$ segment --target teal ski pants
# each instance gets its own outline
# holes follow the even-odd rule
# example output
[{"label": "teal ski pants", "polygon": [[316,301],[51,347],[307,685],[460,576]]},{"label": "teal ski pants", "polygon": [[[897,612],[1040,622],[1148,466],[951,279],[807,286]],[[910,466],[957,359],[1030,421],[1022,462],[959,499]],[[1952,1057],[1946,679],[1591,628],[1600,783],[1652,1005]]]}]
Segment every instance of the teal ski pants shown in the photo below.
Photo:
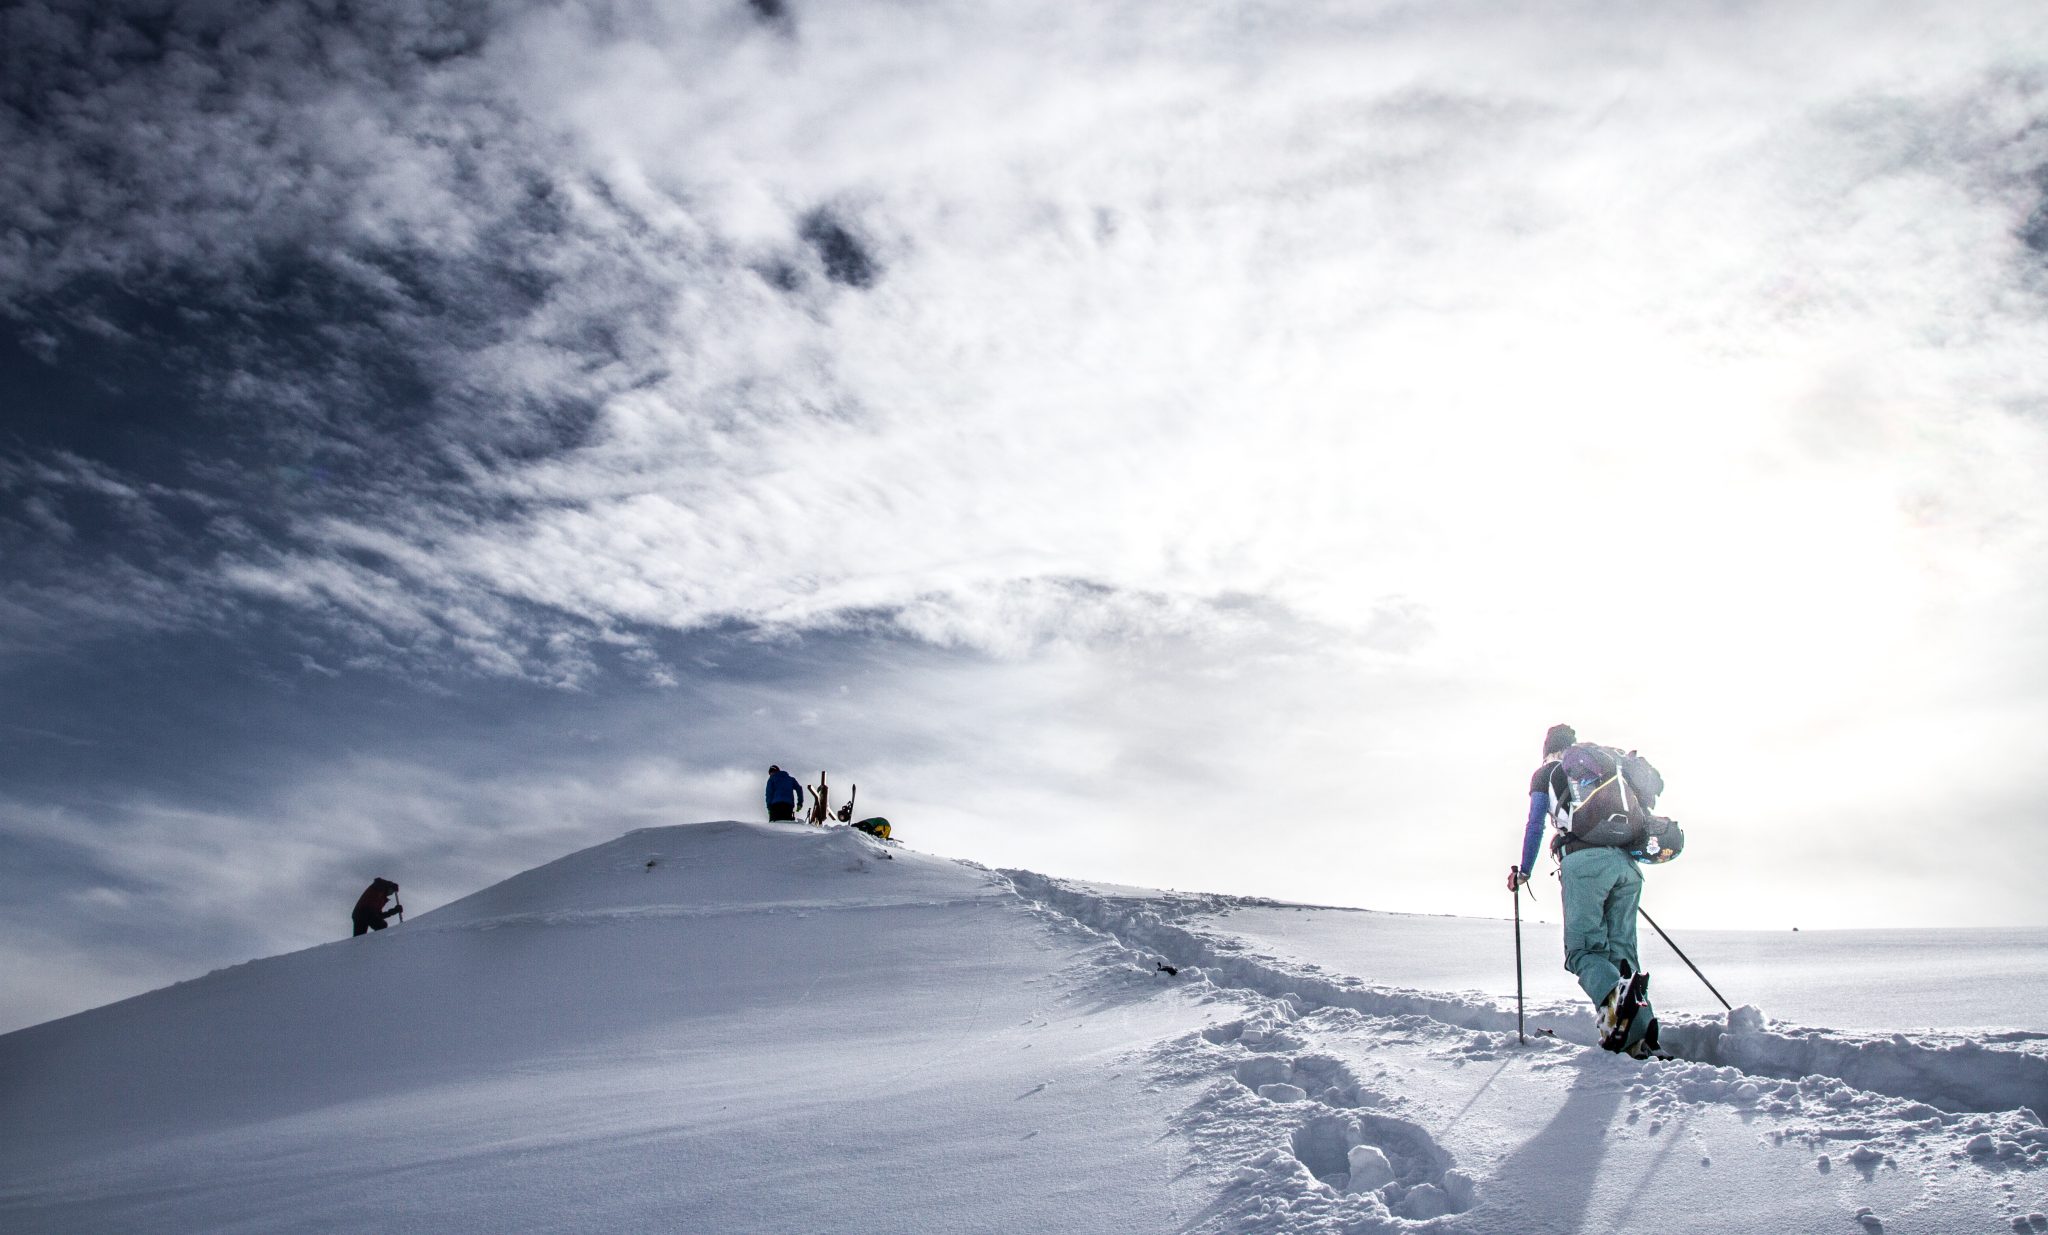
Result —
[{"label": "teal ski pants", "polygon": [[1637,914],[1644,879],[1638,866],[1622,849],[1592,846],[1566,855],[1562,861],[1565,968],[1576,976],[1582,988],[1597,1007],[1620,979],[1619,963],[1625,959],[1632,970],[1640,969],[1637,948]]}]

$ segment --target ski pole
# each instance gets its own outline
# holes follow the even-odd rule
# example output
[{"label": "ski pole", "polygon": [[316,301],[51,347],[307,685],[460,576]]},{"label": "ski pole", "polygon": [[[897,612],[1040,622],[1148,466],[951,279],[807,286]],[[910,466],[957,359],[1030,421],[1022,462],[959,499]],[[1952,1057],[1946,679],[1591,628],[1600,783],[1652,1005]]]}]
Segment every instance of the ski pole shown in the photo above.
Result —
[{"label": "ski pole", "polygon": [[1640,914],[1657,932],[1687,966],[1692,970],[1723,1005],[1726,1010],[1733,1011],[1732,1007],[1725,998],[1678,947],[1646,911],[1639,904],[1638,909]]},{"label": "ski pole", "polygon": [[1519,907],[1520,902],[1519,867],[1511,867],[1511,895],[1514,902],[1514,924],[1517,989],[1517,1010],[1518,1042],[1525,1046],[1524,1017],[1523,971]]}]

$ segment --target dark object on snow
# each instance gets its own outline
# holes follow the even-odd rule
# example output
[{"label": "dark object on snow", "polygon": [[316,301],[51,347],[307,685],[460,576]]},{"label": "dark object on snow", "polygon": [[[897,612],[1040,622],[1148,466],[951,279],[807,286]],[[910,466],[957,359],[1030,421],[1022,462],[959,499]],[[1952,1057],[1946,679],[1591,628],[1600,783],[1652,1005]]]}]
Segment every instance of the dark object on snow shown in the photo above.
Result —
[{"label": "dark object on snow", "polygon": [[796,808],[802,802],[803,788],[798,780],[775,765],[770,765],[765,791],[765,801],[768,812],[769,821],[794,821]]},{"label": "dark object on snow", "polygon": [[360,936],[369,931],[386,929],[386,918],[403,915],[403,905],[396,905],[386,911],[384,902],[399,891],[399,884],[378,876],[374,879],[359,898],[352,911],[353,936]]},{"label": "dark object on snow", "polygon": [[842,824],[848,823],[851,819],[854,808],[854,803],[857,798],[857,783],[852,787],[847,801],[833,812],[833,816]]},{"label": "dark object on snow", "polygon": [[1169,976],[1175,976],[1179,972],[1178,968],[1167,964],[1163,962],[1157,962],[1157,970],[1165,973]]},{"label": "dark object on snow", "polygon": [[892,830],[889,820],[883,817],[874,817],[856,822],[851,825],[856,829],[881,839],[890,839]]}]

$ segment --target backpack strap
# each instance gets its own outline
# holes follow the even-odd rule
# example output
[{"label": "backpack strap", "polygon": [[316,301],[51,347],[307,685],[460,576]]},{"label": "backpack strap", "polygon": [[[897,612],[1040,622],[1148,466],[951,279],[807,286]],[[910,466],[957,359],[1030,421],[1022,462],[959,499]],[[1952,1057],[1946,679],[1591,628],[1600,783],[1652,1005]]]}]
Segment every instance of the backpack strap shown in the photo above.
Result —
[{"label": "backpack strap", "polygon": [[[1572,828],[1573,818],[1582,800],[1575,783],[1559,764],[1553,763],[1546,786],[1551,799],[1550,822],[1554,832],[1547,847],[1559,863],[1568,851],[1568,846],[1575,844]],[[1556,790],[1559,780],[1564,784],[1564,795],[1561,800]]]},{"label": "backpack strap", "polygon": [[1578,790],[1576,785],[1569,781],[1573,798],[1563,829],[1568,838],[1575,838],[1575,828],[1577,809],[1590,801],[1612,783],[1619,779],[1623,782],[1622,795],[1625,808],[1627,801],[1626,781],[1618,771],[1582,794]]},{"label": "backpack strap", "polygon": [[[1580,802],[1576,787],[1569,776],[1563,773],[1562,768],[1554,764],[1546,781],[1546,790],[1550,799],[1549,819],[1552,825],[1560,831],[1568,831],[1570,819]],[[1557,791],[1557,784],[1561,780],[1564,786],[1564,795],[1561,800]]]}]

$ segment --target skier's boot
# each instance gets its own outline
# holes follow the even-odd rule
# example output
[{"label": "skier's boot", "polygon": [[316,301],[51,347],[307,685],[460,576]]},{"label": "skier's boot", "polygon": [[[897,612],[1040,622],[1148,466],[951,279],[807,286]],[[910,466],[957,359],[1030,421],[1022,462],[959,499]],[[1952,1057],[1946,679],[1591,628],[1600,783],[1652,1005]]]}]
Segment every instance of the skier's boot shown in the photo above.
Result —
[{"label": "skier's boot", "polygon": [[1601,1046],[1606,1050],[1619,1052],[1644,1039],[1654,1018],[1649,1015],[1647,1004],[1648,977],[1647,973],[1637,972],[1623,978],[1606,1000],[1601,1021]]},{"label": "skier's boot", "polygon": [[1656,1049],[1658,1026],[1648,995],[1649,974],[1637,972],[1630,981],[1629,991],[1624,996],[1618,1011],[1622,1027],[1620,1049],[1638,1059],[1646,1058]]},{"label": "skier's boot", "polygon": [[1620,1019],[1619,1011],[1621,1002],[1625,996],[1629,985],[1629,979],[1625,977],[1618,981],[1600,1005],[1596,1019],[1596,1027],[1600,1045],[1603,1049],[1611,1051],[1618,1049],[1626,1022]]},{"label": "skier's boot", "polygon": [[1646,1006],[1640,1016],[1647,1020],[1646,1027],[1641,1037],[1627,1045],[1626,1052],[1636,1059],[1647,1059],[1659,1052],[1659,1026],[1656,1018],[1648,1014],[1648,1010]]}]

